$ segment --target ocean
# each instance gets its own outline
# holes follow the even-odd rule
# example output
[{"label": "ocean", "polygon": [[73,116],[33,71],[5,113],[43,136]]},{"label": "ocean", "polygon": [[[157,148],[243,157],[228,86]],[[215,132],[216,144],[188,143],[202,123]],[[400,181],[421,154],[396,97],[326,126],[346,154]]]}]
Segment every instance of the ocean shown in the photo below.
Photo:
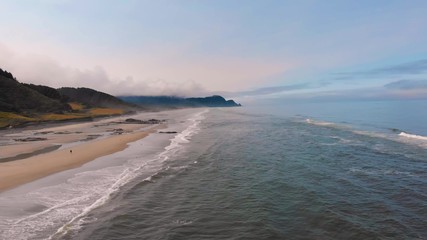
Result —
[{"label": "ocean", "polygon": [[427,239],[427,101],[380,101],[376,102],[303,103],[228,108],[188,109],[146,114],[144,116],[168,120],[168,131],[177,131],[177,134],[155,134],[131,144],[126,150],[96,160],[80,168],[66,171],[0,194],[0,239],[180,239]]}]

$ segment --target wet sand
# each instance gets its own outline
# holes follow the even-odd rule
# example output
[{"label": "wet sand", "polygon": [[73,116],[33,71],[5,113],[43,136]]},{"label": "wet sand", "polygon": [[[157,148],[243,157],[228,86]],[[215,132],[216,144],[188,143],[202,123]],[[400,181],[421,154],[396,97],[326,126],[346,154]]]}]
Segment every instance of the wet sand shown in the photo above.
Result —
[{"label": "wet sand", "polygon": [[[58,128],[48,128],[30,132],[23,132],[11,135],[10,138],[21,138],[38,136],[48,139],[41,141],[22,143],[18,142],[12,145],[4,145],[0,146],[0,151],[2,155],[0,159],[0,191],[12,188],[58,172],[77,167],[102,156],[105,156],[120,151],[126,148],[128,143],[141,139],[163,127],[163,124],[148,125],[140,124],[119,124],[112,122],[76,124],[66,126],[62,126]],[[88,136],[100,136],[102,137],[86,140]]]}]

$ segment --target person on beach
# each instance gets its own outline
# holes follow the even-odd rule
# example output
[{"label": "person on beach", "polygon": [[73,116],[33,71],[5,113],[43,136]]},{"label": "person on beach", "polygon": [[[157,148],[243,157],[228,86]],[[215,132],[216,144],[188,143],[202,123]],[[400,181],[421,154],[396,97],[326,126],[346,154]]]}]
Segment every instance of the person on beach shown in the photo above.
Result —
[{"label": "person on beach", "polygon": [[72,150],[70,150],[70,154],[72,154]]}]

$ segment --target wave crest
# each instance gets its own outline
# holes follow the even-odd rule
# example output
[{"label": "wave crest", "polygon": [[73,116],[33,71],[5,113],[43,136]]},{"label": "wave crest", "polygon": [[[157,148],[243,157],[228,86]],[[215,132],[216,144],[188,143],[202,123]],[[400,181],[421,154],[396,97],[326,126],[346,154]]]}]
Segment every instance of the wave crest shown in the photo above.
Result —
[{"label": "wave crest", "polygon": [[308,118],[305,121],[306,123],[319,126],[334,126],[336,127],[340,125],[331,122],[321,121],[315,120]]},{"label": "wave crest", "polygon": [[420,140],[427,141],[427,137],[425,136],[418,135],[406,133],[405,132],[401,132],[399,135],[399,136],[407,138],[415,139]]}]

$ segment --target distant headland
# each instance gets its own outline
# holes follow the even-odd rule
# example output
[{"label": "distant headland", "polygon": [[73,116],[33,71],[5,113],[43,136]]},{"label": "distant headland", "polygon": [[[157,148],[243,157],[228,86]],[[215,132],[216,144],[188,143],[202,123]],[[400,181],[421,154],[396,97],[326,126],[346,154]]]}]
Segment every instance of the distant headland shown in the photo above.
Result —
[{"label": "distant headland", "polygon": [[142,107],[147,106],[163,108],[171,108],[194,107],[238,107],[242,105],[237,103],[233,100],[226,100],[221,96],[215,95],[210,97],[190,98],[186,98],[170,96],[120,96],[119,98],[124,101],[130,103],[137,105]]}]

